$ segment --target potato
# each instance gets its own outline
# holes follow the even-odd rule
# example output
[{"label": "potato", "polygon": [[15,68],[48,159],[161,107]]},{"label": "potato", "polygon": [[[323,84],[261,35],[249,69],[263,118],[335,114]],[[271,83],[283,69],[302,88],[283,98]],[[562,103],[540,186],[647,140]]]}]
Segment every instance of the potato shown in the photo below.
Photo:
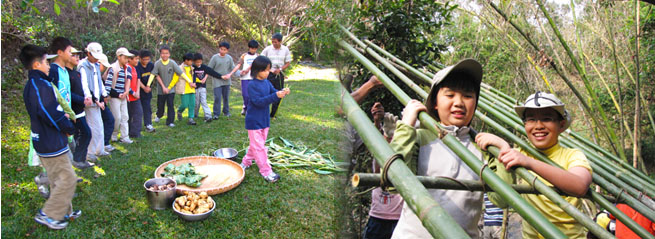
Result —
[{"label": "potato", "polygon": [[180,211],[181,209],[179,205],[180,204],[175,203],[174,206],[176,210]]},{"label": "potato", "polygon": [[184,210],[181,210],[182,213],[187,214],[194,214],[190,211],[186,210],[182,209]]},{"label": "potato", "polygon": [[194,212],[197,214],[201,214],[209,211],[209,208],[203,207],[199,208]]},{"label": "potato", "polygon": [[189,207],[190,209],[190,211],[193,211],[196,207],[197,209],[197,201],[193,201]]},{"label": "potato", "polygon": [[199,198],[206,199],[208,196],[207,192],[203,192],[205,191],[201,192],[199,196],[201,197]]}]

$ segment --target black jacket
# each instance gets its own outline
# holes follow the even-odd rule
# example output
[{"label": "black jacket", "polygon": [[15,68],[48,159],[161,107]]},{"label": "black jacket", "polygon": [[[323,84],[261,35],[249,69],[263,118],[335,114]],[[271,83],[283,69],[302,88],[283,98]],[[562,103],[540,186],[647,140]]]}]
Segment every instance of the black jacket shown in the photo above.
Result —
[{"label": "black jacket", "polygon": [[81,114],[84,110],[85,105],[84,104],[84,93],[81,80],[81,76],[79,72],[71,69],[67,68],[70,80],[71,88],[71,107],[76,114]]}]

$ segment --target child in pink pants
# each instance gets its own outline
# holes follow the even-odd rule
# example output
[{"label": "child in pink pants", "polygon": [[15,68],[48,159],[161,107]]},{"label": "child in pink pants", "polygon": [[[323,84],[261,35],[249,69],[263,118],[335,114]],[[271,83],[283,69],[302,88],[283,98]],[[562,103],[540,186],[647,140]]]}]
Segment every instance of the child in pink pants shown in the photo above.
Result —
[{"label": "child in pink pants", "polygon": [[248,84],[249,101],[247,103],[247,109],[245,121],[245,127],[248,131],[250,144],[246,154],[243,158],[240,165],[245,170],[251,166],[253,158],[259,168],[260,173],[267,182],[276,182],[281,177],[272,170],[267,155],[267,150],[265,145],[270,125],[270,104],[278,102],[290,92],[288,88],[278,91],[273,86],[267,79],[271,66],[271,60],[264,56],[257,56],[252,64],[250,73],[254,80]]}]

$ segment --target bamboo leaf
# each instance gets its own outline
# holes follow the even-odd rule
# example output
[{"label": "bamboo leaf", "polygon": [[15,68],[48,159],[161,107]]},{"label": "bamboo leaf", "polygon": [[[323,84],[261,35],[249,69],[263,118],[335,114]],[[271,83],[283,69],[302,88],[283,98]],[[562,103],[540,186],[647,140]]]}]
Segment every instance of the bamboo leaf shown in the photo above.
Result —
[{"label": "bamboo leaf", "polygon": [[113,4],[120,5],[120,3],[116,0],[105,0],[108,2],[115,3]]}]

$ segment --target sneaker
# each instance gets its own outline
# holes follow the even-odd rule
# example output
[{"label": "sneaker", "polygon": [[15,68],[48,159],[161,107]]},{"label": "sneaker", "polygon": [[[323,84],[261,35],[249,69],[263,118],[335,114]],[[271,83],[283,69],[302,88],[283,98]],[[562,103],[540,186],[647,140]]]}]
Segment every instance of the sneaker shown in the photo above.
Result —
[{"label": "sneaker", "polygon": [[86,161],[82,162],[79,162],[73,161],[72,165],[77,168],[80,169],[84,169],[89,168],[94,166],[95,165]]},{"label": "sneaker", "polygon": [[146,128],[146,132],[155,132],[155,128],[151,125],[147,125]]},{"label": "sneaker", "polygon": [[280,178],[280,176],[274,172],[271,172],[269,175],[265,176],[263,176],[266,181],[272,183],[278,181]]},{"label": "sneaker", "polygon": [[175,127],[175,124],[173,123],[168,124],[169,127]]},{"label": "sneaker", "polygon": [[182,112],[178,112],[177,115],[178,120],[182,120],[183,116]]},{"label": "sneaker", "polygon": [[105,145],[104,149],[105,149],[106,152],[111,152],[117,148],[113,147],[110,143],[110,145]]},{"label": "sneaker", "polygon": [[52,229],[58,230],[60,229],[64,229],[68,224],[68,222],[64,220],[61,221],[55,220],[51,218],[46,215],[40,210],[39,211],[34,218],[36,222],[46,226]]},{"label": "sneaker", "polygon": [[215,115],[212,117],[212,120],[218,120],[219,118],[219,116]]},{"label": "sneaker", "polygon": [[208,123],[212,121],[212,118],[210,117],[206,117],[204,120],[205,123]]},{"label": "sneaker", "polygon": [[232,116],[230,113],[225,114],[226,117],[229,118]]},{"label": "sneaker", "polygon": [[190,117],[187,124],[190,125],[196,125],[197,123],[191,118]]},{"label": "sneaker", "polygon": [[41,172],[39,175],[35,176],[34,180],[37,185],[49,185],[49,180],[46,173],[45,172]]},{"label": "sneaker", "polygon": [[66,215],[65,216],[65,220],[69,220],[67,221],[73,220],[78,218],[82,215],[82,211],[80,210],[73,210],[70,214]]},{"label": "sneaker", "polygon": [[134,141],[129,138],[123,138],[122,140],[121,138],[121,143],[130,144],[134,143]]},{"label": "sneaker", "polygon": [[118,140],[117,136],[112,135],[111,138],[111,142],[117,142]]},{"label": "sneaker", "polygon": [[48,199],[49,197],[49,187],[46,185],[39,185],[38,188],[39,193],[44,199]]},{"label": "sneaker", "polygon": [[245,171],[247,169],[251,166],[249,165],[247,165],[247,166],[242,163],[240,163],[241,168]]},{"label": "sneaker", "polygon": [[102,152],[97,154],[96,156],[99,157],[107,156],[112,155],[108,152],[103,150]]},{"label": "sneaker", "polygon": [[89,154],[86,158],[88,162],[96,163],[97,161],[97,157],[96,155]]},{"label": "sneaker", "polygon": [[155,123],[159,123],[160,122],[160,118],[159,117],[155,117],[154,121]]},{"label": "sneaker", "polygon": [[246,110],[244,109],[242,109],[241,114],[243,116],[245,116],[246,112]]}]

